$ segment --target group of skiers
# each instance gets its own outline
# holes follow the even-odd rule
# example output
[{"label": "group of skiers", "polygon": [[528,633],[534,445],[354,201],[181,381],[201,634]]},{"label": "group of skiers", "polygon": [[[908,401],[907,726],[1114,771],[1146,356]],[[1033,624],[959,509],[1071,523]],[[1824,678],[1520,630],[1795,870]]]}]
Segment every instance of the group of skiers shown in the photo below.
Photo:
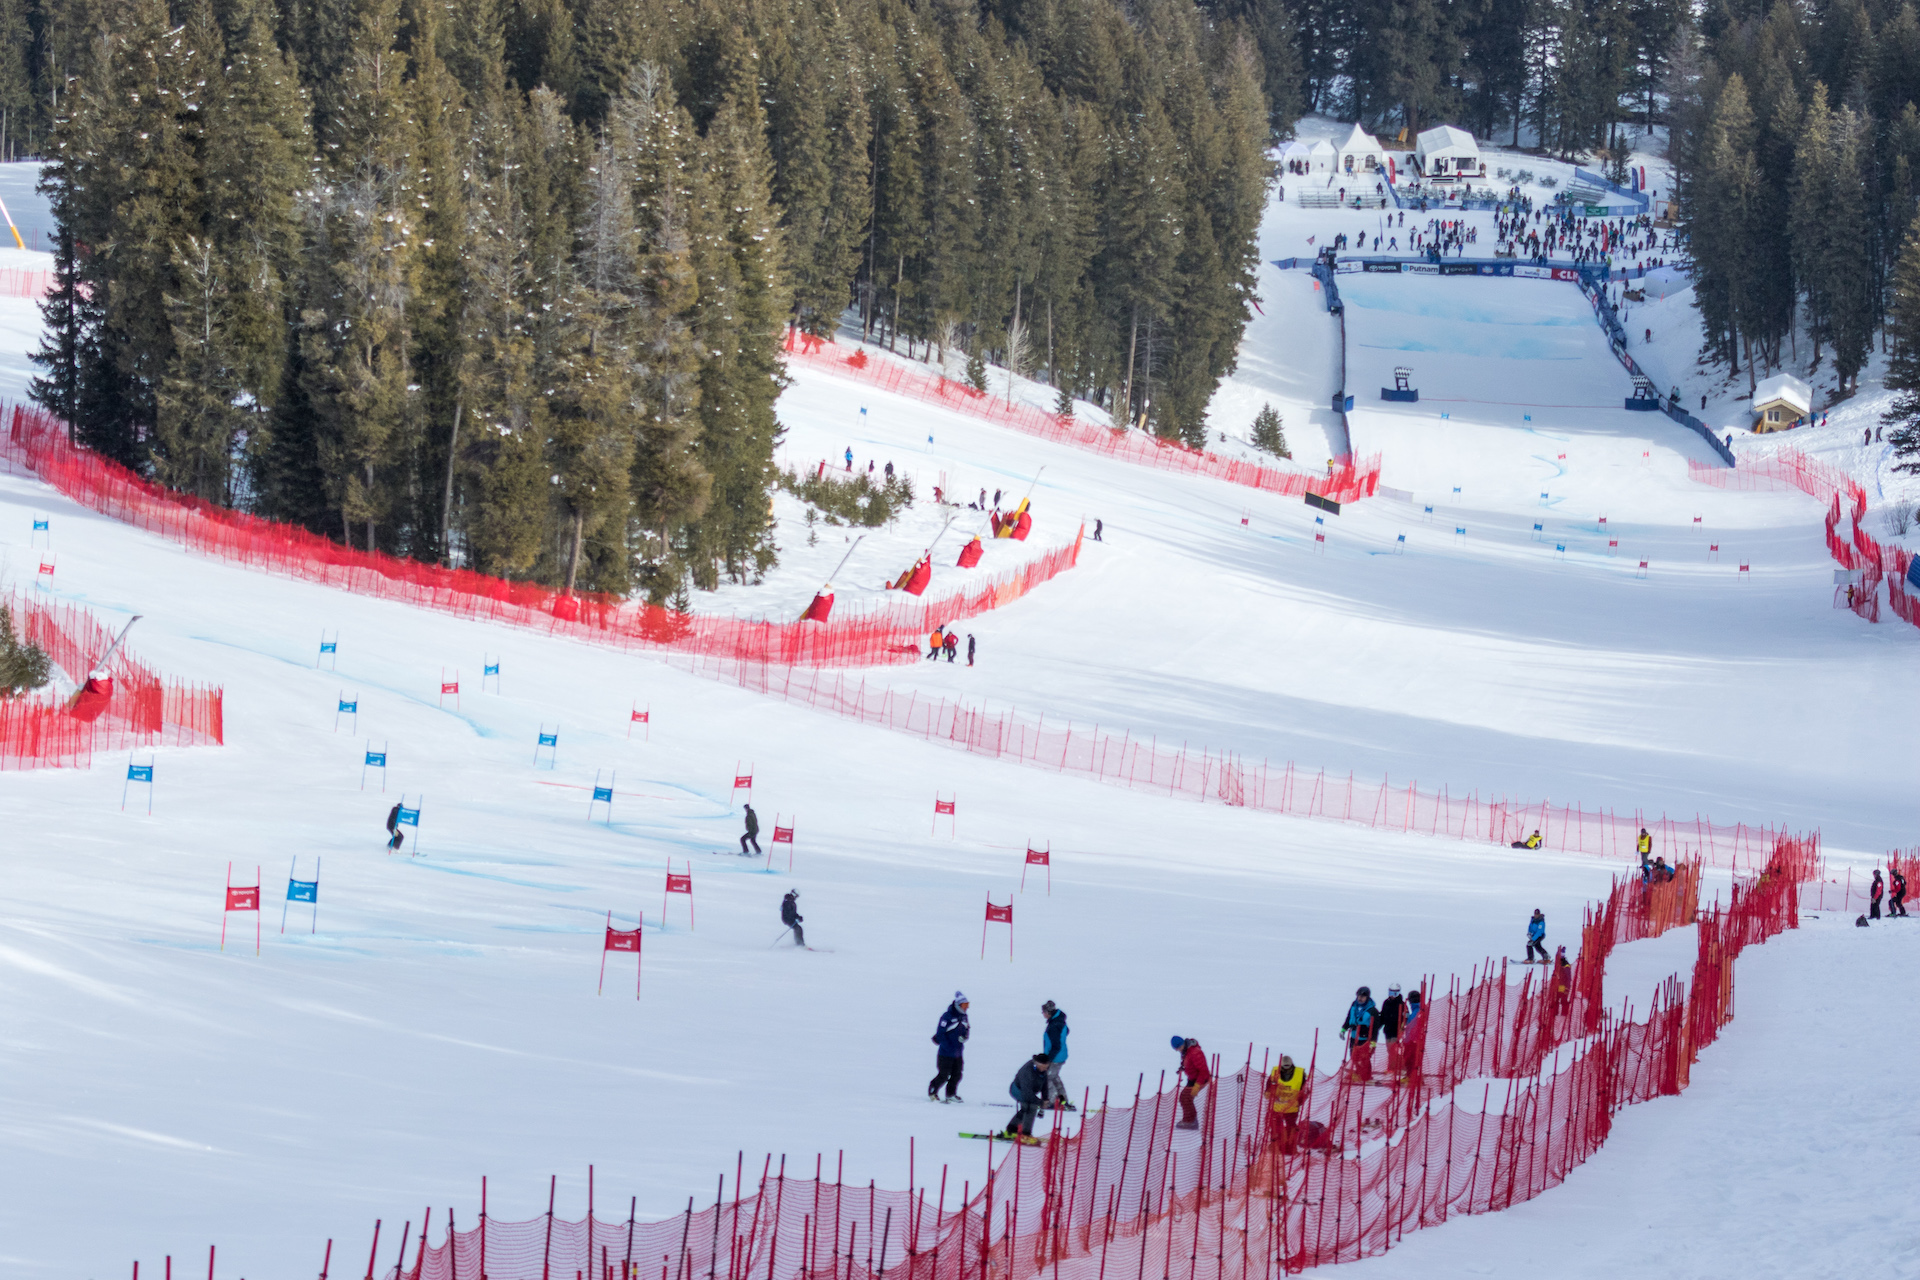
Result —
[{"label": "group of skiers", "polygon": [[[959,633],[950,626],[944,628],[936,625],[929,637],[928,660],[936,660],[944,653],[949,664],[955,660],[959,644]],[[966,638],[967,667],[975,666],[976,640],[970,632]]]},{"label": "group of skiers", "polygon": [[[1052,1105],[1069,1112],[1077,1109],[1069,1098],[1060,1072],[1068,1058],[1068,1016],[1050,999],[1039,1008],[1044,1022],[1042,1048],[1022,1064],[1009,1088],[1017,1112],[1004,1131],[1008,1136],[1031,1138],[1034,1123],[1042,1109]],[[951,1103],[963,1102],[957,1091],[964,1072],[964,1046],[970,1036],[969,1001],[964,992],[957,991],[936,1025],[932,1040],[936,1048],[936,1073],[927,1086],[928,1101]]]}]

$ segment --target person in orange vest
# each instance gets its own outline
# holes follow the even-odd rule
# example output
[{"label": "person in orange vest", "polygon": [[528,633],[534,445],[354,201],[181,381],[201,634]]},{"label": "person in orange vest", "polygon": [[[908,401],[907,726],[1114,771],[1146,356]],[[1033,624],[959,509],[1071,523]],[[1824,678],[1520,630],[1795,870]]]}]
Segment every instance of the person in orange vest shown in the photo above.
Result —
[{"label": "person in orange vest", "polygon": [[1181,1055],[1179,1073],[1185,1075],[1187,1082],[1178,1094],[1183,1116],[1176,1126],[1183,1129],[1195,1129],[1199,1128],[1195,1100],[1197,1094],[1209,1084],[1212,1078],[1205,1054],[1197,1041],[1176,1035],[1171,1038],[1172,1047]]},{"label": "person in orange vest", "polygon": [[928,659],[934,660],[939,657],[944,645],[944,635],[941,627],[937,625],[930,634]]},{"label": "person in orange vest", "polygon": [[1270,1099],[1269,1122],[1269,1138],[1283,1154],[1291,1154],[1294,1148],[1299,1115],[1306,1087],[1306,1073],[1284,1053],[1267,1078],[1265,1092]]}]

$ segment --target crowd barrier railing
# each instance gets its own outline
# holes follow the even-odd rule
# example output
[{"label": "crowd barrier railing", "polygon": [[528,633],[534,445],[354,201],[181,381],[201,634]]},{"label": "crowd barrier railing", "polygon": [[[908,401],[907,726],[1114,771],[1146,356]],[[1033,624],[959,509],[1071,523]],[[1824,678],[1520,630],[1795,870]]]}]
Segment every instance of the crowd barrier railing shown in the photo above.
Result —
[{"label": "crowd barrier railing", "polygon": [[1032,436],[1127,462],[1178,473],[1204,476],[1269,493],[1297,497],[1310,493],[1342,503],[1372,496],[1379,482],[1380,456],[1337,458],[1327,474],[1289,470],[1221,456],[1141,432],[1105,427],[984,393],[932,370],[859,348],[849,355],[833,342],[789,331],[786,353],[789,362],[989,421]]},{"label": "crowd barrier railing", "polygon": [[182,544],[200,553],[269,572],[470,619],[497,622],[620,649],[646,649],[794,665],[872,666],[911,661],[932,627],[960,621],[1011,603],[1078,563],[1082,535],[1020,567],[943,597],[924,599],[900,593],[898,600],[865,613],[842,612],[828,621],[776,621],[682,614],[662,607],[595,593],[573,593],[344,546],[303,528],[253,517],[166,489],[69,442],[65,426],[40,409],[15,404],[0,444],[0,460],[39,477],[81,505]]},{"label": "crowd barrier railing", "polygon": [[990,1151],[981,1187],[966,1179],[949,1210],[951,1170],[943,1168],[937,1192],[913,1179],[906,1191],[848,1184],[823,1164],[793,1172],[769,1155],[758,1172],[737,1161],[731,1196],[724,1181],[711,1204],[654,1222],[596,1216],[569,1221],[556,1215],[500,1222],[485,1211],[462,1229],[448,1212],[441,1241],[429,1244],[430,1214],[416,1244],[380,1273],[387,1280],[550,1280],[552,1276],[685,1280],[1038,1280],[1049,1272],[1075,1280],[1257,1280],[1384,1253],[1411,1231],[1525,1202],[1556,1185],[1602,1146],[1624,1107],[1685,1090],[1693,1063],[1733,1017],[1735,962],[1743,949],[1798,926],[1798,885],[1819,873],[1818,837],[1778,840],[1760,873],[1736,880],[1729,905],[1687,911],[1698,932],[1690,980],[1666,979],[1640,1019],[1600,1005],[1606,962],[1648,887],[1623,879],[1587,913],[1587,942],[1571,966],[1510,981],[1504,968],[1468,983],[1426,984],[1428,1009],[1399,1040],[1323,1064],[1303,1051],[1307,1085],[1293,1118],[1272,1109],[1267,1055],[1235,1065],[1212,1059],[1212,1083],[1197,1094],[1191,1129],[1180,1124],[1188,1105],[1166,1079],[1128,1100],[1086,1095],[1076,1131],[1057,1121],[1045,1141]]},{"label": "crowd barrier railing", "polygon": [[[89,718],[76,714],[71,702],[43,692],[0,699],[0,771],[89,766],[95,753],[137,747],[221,744],[224,740],[223,690],[165,679],[121,647],[113,656],[107,669],[113,680],[112,694]],[[74,605],[44,601],[17,591],[6,598],[18,639],[39,646],[75,686],[86,682],[99,657],[111,648],[114,637],[93,614]]]}]

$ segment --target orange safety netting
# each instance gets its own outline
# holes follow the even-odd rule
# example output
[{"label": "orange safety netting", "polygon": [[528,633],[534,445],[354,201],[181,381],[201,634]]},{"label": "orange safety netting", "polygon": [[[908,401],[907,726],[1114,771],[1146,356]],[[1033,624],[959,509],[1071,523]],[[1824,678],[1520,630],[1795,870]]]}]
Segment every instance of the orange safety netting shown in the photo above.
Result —
[{"label": "orange safety netting", "polygon": [[1107,428],[989,395],[932,371],[873,356],[862,348],[849,357],[833,343],[789,332],[786,349],[789,361],[992,422],[1034,436],[1129,462],[1171,471],[1206,476],[1274,494],[1299,497],[1309,492],[1342,503],[1373,496],[1379,484],[1380,456],[1336,458],[1328,474],[1287,470],[1231,459],[1137,431]]},{"label": "orange safety netting", "polygon": [[1717,824],[1699,814],[1692,819],[1587,809],[1583,806],[1451,795],[1449,790],[1421,790],[1416,783],[1365,782],[1298,767],[1248,763],[1232,753],[1156,743],[1105,730],[1024,717],[1013,711],[990,713],[961,701],[914,692],[905,695],[859,676],[672,654],[669,662],[686,671],[857,721],[952,745],[968,752],[1174,796],[1296,816],[1350,822],[1374,828],[1504,844],[1523,841],[1537,829],[1545,849],[1630,859],[1642,827],[1655,839],[1654,852],[1674,863],[1697,858],[1714,867],[1755,867],[1784,833],[1769,825]]},{"label": "orange safety netting", "polygon": [[1617,878],[1608,899],[1588,909],[1582,954],[1565,972],[1511,979],[1504,964],[1464,983],[1426,984],[1428,1009],[1403,1038],[1323,1069],[1308,1057],[1305,1093],[1292,1123],[1272,1112],[1263,1058],[1222,1075],[1217,1056],[1192,1129],[1177,1126],[1183,1107],[1163,1076],[1158,1090],[1087,1108],[1075,1133],[1059,1122],[1044,1143],[1006,1148],[977,1191],[967,1182],[950,1213],[946,1170],[937,1193],[849,1186],[822,1167],[795,1177],[769,1155],[749,1192],[739,1167],[732,1196],[659,1222],[548,1216],[512,1223],[481,1216],[464,1230],[449,1218],[440,1244],[421,1238],[383,1273],[389,1280],[551,1280],[556,1277],[685,1280],[1040,1280],[1047,1272],[1077,1280],[1255,1280],[1379,1254],[1413,1230],[1522,1203],[1556,1185],[1603,1144],[1623,1107],[1684,1090],[1697,1055],[1733,1017],[1734,963],[1743,948],[1797,926],[1797,887],[1818,873],[1818,837],[1777,841],[1761,874],[1736,881],[1729,906],[1701,912],[1691,981],[1666,980],[1639,1021],[1601,1007],[1606,961],[1647,889]]},{"label": "orange safety netting", "polygon": [[[166,680],[139,661],[123,646],[110,659],[113,692],[93,719],[83,719],[65,702],[45,693],[0,700],[0,770],[88,766],[94,752],[141,746],[218,744],[224,741],[223,690]],[[75,684],[86,681],[98,658],[112,646],[113,636],[90,612],[75,606],[45,602],[15,593],[7,600],[19,639],[39,646]]]},{"label": "orange safety netting", "polygon": [[209,554],[254,568],[471,619],[499,622],[605,645],[787,664],[858,666],[912,661],[921,638],[935,625],[958,621],[1010,603],[1077,563],[1082,536],[1024,566],[942,598],[894,603],[861,615],[817,621],[779,622],[682,614],[657,606],[594,593],[567,594],[532,582],[515,581],[347,547],[299,527],[248,516],[143,480],[123,467],[71,445],[64,425],[41,410],[15,404],[0,446],[0,459],[33,473],[81,505]]}]

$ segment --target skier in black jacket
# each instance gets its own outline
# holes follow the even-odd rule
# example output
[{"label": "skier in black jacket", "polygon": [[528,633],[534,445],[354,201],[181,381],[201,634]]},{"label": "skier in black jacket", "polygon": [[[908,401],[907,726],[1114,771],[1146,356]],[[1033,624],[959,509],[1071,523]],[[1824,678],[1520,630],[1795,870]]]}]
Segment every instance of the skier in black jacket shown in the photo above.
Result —
[{"label": "skier in black jacket", "polygon": [[391,837],[387,846],[389,852],[400,850],[404,840],[404,833],[399,830],[399,816],[402,810],[402,804],[396,803],[389,812],[385,825]]},{"label": "skier in black jacket", "polygon": [[756,855],[762,852],[757,842],[757,834],[760,828],[757,816],[749,803],[745,807],[745,832],[740,839],[740,856],[747,856],[747,847],[750,842]]},{"label": "skier in black jacket", "polygon": [[805,947],[806,943],[801,923],[804,918],[798,912],[797,905],[798,889],[791,890],[783,897],[781,905],[781,917],[783,924],[790,928],[794,936],[796,946]]},{"label": "skier in black jacket", "polygon": [[932,1038],[936,1046],[937,1073],[928,1086],[928,1100],[936,1100],[939,1089],[944,1082],[947,1102],[960,1102],[957,1091],[964,1069],[963,1055],[965,1042],[971,1036],[967,1012],[969,1002],[963,992],[956,991],[952,1001],[941,1017]]},{"label": "skier in black jacket", "polygon": [[1016,1115],[1005,1130],[1007,1136],[1031,1138],[1034,1122],[1044,1102],[1046,1085],[1047,1054],[1036,1054],[1021,1066],[1008,1090],[1018,1107]]},{"label": "skier in black jacket", "polygon": [[1398,1040],[1407,1016],[1407,1007],[1399,985],[1390,986],[1388,996],[1379,1008],[1379,1027],[1381,1038],[1390,1045]]}]

